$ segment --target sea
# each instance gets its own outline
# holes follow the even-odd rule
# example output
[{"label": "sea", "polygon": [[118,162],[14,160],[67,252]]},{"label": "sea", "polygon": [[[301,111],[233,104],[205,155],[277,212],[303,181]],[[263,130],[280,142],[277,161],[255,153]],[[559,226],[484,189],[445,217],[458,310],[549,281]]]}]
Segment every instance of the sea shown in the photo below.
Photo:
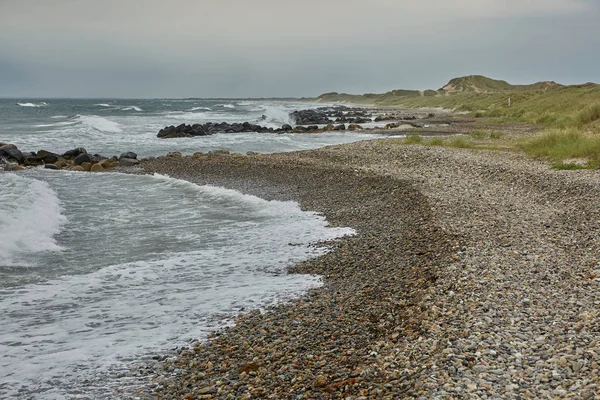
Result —
[{"label": "sea", "polygon": [[[286,274],[287,267],[328,251],[315,243],[354,234],[352,229],[330,227],[322,215],[301,210],[296,202],[269,201],[221,187],[197,185],[162,175],[133,175],[117,173],[83,173],[35,168],[17,172],[0,172],[0,399],[117,399],[149,383],[150,376],[134,376],[129,372],[156,358],[171,355],[176,349],[207,337],[209,332],[232,323],[233,316],[294,298],[323,284],[319,276]],[[184,154],[224,149],[238,153],[255,152],[268,153],[294,151],[381,137],[362,133],[284,134],[240,133],[176,139],[157,139],[156,134],[164,126],[212,122],[251,122],[276,128],[289,122],[289,112],[323,105],[288,101],[169,99],[138,100],[76,99],[52,100],[0,99],[0,142],[16,144],[21,151],[45,150],[60,153],[82,146],[89,152],[110,156],[133,150],[140,158],[178,151]]]}]

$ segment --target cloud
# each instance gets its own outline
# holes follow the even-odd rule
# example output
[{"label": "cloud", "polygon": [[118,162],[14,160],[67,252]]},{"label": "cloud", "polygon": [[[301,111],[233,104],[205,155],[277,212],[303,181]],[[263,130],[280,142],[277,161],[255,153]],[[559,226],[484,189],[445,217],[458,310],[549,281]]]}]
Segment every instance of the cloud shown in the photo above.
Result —
[{"label": "cloud", "polygon": [[21,75],[19,83],[10,86],[12,92],[61,96],[272,96],[313,95],[329,90],[354,92],[381,91],[402,87],[411,88],[436,87],[455,75],[471,73],[493,73],[500,78],[519,77],[519,70],[531,77],[536,69],[547,74],[565,71],[568,64],[572,75],[593,76],[583,64],[573,65],[567,60],[557,60],[556,54],[569,53],[574,59],[597,60],[588,50],[598,47],[599,30],[595,22],[600,15],[599,3],[588,0],[423,0],[419,1],[383,0],[347,0],[343,3],[331,0],[219,0],[126,0],[0,0],[0,53],[13,72],[18,69],[26,72],[26,83]]}]

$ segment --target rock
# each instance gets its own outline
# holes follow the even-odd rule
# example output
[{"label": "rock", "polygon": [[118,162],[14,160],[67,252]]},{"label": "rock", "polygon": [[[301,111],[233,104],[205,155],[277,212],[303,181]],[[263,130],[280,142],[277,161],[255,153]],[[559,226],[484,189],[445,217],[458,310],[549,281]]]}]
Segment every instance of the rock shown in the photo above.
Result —
[{"label": "rock", "polygon": [[67,159],[73,159],[80,155],[84,153],[87,153],[87,150],[84,148],[78,148],[67,151],[63,155],[63,157]]},{"label": "rock", "polygon": [[85,162],[81,164],[82,168],[86,171],[90,171],[92,166],[92,163],[90,162]]},{"label": "rock", "polygon": [[364,128],[360,125],[356,124],[351,124],[348,126],[348,130],[353,131],[357,130],[361,130]]},{"label": "rock", "polygon": [[289,114],[290,118],[298,125],[313,125],[315,124],[320,125],[324,125],[328,124],[332,122],[323,109],[311,109],[309,110],[301,110],[295,111]]},{"label": "rock", "polygon": [[284,124],[283,126],[282,124],[281,130],[284,131],[291,131],[293,130],[292,126],[288,124]]},{"label": "rock", "polygon": [[340,124],[340,125],[334,127],[334,130],[338,131],[342,131],[346,129],[346,128],[344,124]]},{"label": "rock", "polygon": [[314,386],[318,388],[322,388],[327,386],[328,380],[325,376],[321,375],[320,375],[316,377],[314,381]]},{"label": "rock", "polygon": [[104,168],[98,163],[92,165],[90,171],[93,172],[100,172],[104,171]]},{"label": "rock", "polygon": [[74,163],[77,165],[81,165],[85,162],[91,162],[92,160],[92,159],[88,153],[82,153],[80,154],[74,158]]},{"label": "rock", "polygon": [[130,158],[121,158],[119,161],[119,165],[121,166],[128,167],[137,165],[140,161],[136,159]]},{"label": "rock", "polygon": [[25,168],[16,163],[8,162],[10,163],[5,164],[4,166],[4,170],[9,172],[14,171],[20,171],[25,169]]},{"label": "rock", "polygon": [[39,166],[44,164],[43,160],[39,157],[35,156],[26,156],[23,161],[23,165],[28,166]]},{"label": "rock", "polygon": [[309,125],[308,127],[307,125],[307,130],[310,131],[315,131],[319,130],[319,127],[316,125]]},{"label": "rock", "polygon": [[241,365],[238,369],[238,374],[245,373],[256,371],[259,369],[259,365],[258,364],[254,362],[252,362],[245,364]]},{"label": "rock", "polygon": [[184,135],[179,134],[174,126],[170,126],[162,129],[158,132],[157,137],[160,138],[172,138],[181,137]]},{"label": "rock", "polygon": [[40,152],[38,152],[38,157],[41,157],[44,163],[49,164],[53,164],[57,162],[61,159],[61,157],[55,154],[47,152],[46,151],[44,155],[40,155]]},{"label": "rock", "polygon": [[12,145],[7,145],[0,147],[0,157],[4,157],[10,160],[10,159],[14,160],[20,164],[24,163],[25,156],[16,146]]},{"label": "rock", "polygon": [[85,172],[85,170],[82,166],[78,165],[75,166],[70,169],[73,171],[81,172]]},{"label": "rock", "polygon": [[119,160],[123,158],[132,159],[137,159],[137,154],[133,152],[124,152],[126,153],[122,153],[119,157]]},{"label": "rock", "polygon": [[167,155],[167,157],[182,157],[182,154],[179,152],[169,152]]},{"label": "rock", "polygon": [[398,123],[388,123],[385,127],[386,129],[390,129],[397,128],[400,126]]},{"label": "rock", "polygon": [[104,169],[108,169],[113,168],[121,164],[120,163],[120,162],[115,161],[117,160],[108,159],[104,159],[99,163]]},{"label": "rock", "polygon": [[51,163],[48,163],[44,165],[45,169],[57,170],[60,168],[56,165]]}]

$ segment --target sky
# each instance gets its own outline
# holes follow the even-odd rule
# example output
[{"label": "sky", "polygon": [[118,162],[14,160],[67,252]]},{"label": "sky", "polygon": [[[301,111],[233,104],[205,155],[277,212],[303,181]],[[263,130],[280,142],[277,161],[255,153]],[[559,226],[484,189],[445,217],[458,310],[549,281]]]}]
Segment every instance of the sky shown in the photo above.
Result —
[{"label": "sky", "polygon": [[0,97],[309,97],[332,91],[351,93],[379,93],[395,89],[438,89],[453,77],[478,74],[519,84],[550,80],[565,84],[600,82],[600,0],[214,0],[0,0]]}]

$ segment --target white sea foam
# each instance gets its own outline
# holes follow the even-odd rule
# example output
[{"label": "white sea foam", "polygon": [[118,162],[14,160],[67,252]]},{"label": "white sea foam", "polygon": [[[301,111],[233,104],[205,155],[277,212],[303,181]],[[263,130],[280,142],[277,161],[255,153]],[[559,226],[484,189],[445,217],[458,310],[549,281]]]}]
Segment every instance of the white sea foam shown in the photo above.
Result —
[{"label": "white sea foam", "polygon": [[190,111],[195,111],[202,110],[211,111],[211,108],[207,107],[194,107],[189,110]]},{"label": "white sea foam", "polygon": [[59,233],[62,225],[67,221],[63,215],[61,205],[56,193],[49,186],[46,182],[18,176],[14,174],[1,174],[0,179],[0,230],[0,265],[9,265],[26,255],[41,252],[56,251],[61,249],[57,244],[54,237]]},{"label": "white sea foam", "polygon": [[293,123],[289,115],[289,111],[285,110],[286,109],[279,107],[266,105],[263,114],[267,117],[265,122],[275,125],[279,127],[284,124],[288,124],[292,125]]},{"label": "white sea foam", "polygon": [[140,112],[144,111],[139,107],[135,106],[128,106],[120,109],[123,111],[135,111]]},{"label": "white sea foam", "polygon": [[237,108],[236,107],[235,105],[231,104],[220,104],[222,105],[218,105],[224,108],[233,109]]},{"label": "white sea foam", "polygon": [[49,118],[56,119],[63,119],[68,118],[68,116],[62,115],[56,115]]},{"label": "white sea foam", "polygon": [[46,102],[36,103],[26,102],[28,103],[18,103],[16,104],[22,107],[32,107],[34,108],[47,106],[48,105]]},{"label": "white sea foam", "polygon": [[95,104],[96,106],[103,107],[113,107],[109,104],[105,103],[101,103],[99,104]]},{"label": "white sea foam", "polygon": [[116,122],[107,119],[103,117],[92,115],[89,116],[85,115],[79,115],[74,118],[80,122],[84,125],[89,127],[95,130],[103,132],[118,133],[122,132],[120,125]]}]

